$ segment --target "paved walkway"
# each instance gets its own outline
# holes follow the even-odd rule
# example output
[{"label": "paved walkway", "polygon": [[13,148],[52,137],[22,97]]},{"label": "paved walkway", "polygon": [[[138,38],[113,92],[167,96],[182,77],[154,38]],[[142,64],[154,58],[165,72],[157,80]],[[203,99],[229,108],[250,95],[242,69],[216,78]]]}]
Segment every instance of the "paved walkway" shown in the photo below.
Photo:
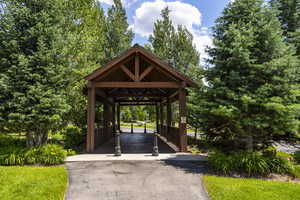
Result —
[{"label": "paved walkway", "polygon": [[92,153],[81,154],[73,156],[67,157],[66,161],[69,162],[95,161],[111,161],[115,160],[118,161],[122,160],[139,161],[167,160],[188,161],[206,161],[208,156],[200,155],[193,155],[189,153],[177,153],[164,141],[158,137],[159,156],[152,156],[153,145],[154,135],[152,134],[136,133],[132,134],[128,133],[121,133],[121,147],[122,155],[119,157],[114,156],[114,152],[115,142],[114,137],[109,141],[101,146]]},{"label": "paved walkway", "polygon": [[69,186],[65,200],[207,200],[209,199],[203,187],[201,180],[201,175],[204,170],[204,165],[198,162],[168,161],[103,161],[99,162],[70,162],[65,164],[69,172]]},{"label": "paved walkway", "polygon": [[[120,135],[121,147],[121,151],[122,153],[131,154],[141,154],[152,153],[153,148],[154,136],[153,134],[147,133],[148,134],[140,133],[121,133]],[[95,154],[113,154],[114,152],[115,144],[115,140],[113,137],[110,141],[104,144],[94,151]],[[158,142],[159,152],[162,153],[175,153],[175,151],[167,144],[159,138],[158,137]]]}]

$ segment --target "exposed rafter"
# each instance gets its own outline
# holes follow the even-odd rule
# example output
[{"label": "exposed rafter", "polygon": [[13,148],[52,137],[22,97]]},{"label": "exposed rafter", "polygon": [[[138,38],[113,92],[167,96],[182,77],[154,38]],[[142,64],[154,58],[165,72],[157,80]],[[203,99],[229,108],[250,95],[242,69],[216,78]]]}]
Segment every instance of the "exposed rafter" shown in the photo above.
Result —
[{"label": "exposed rafter", "polygon": [[153,70],[154,66],[150,65],[152,66],[150,66],[146,69],[145,69],[141,75],[140,74],[139,81],[141,81],[143,79]]},{"label": "exposed rafter", "polygon": [[135,81],[135,76],[132,72],[131,74],[131,71],[130,71],[123,65],[122,64],[120,68],[134,81]]}]

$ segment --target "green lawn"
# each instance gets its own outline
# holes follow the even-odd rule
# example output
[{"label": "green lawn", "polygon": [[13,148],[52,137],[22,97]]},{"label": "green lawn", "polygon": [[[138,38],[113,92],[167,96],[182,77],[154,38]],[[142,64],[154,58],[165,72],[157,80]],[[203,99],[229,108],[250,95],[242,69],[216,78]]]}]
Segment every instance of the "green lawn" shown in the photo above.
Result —
[{"label": "green lawn", "polygon": [[[153,123],[147,123],[147,128],[152,128],[152,129],[156,127],[157,126]],[[125,123],[123,122],[119,125],[127,127],[131,127],[131,123]],[[133,123],[133,127],[137,127],[144,128],[144,125],[140,125],[139,123]]]},{"label": "green lawn", "polygon": [[300,199],[300,184],[296,184],[284,182],[267,181],[263,180],[255,179],[231,178],[220,177],[212,176],[204,176],[204,183],[209,194],[212,200],[296,200]]},{"label": "green lawn", "polygon": [[[147,123],[147,128],[155,129],[156,127],[155,123]],[[126,127],[131,127],[131,123],[127,123],[121,122],[121,124],[119,125]],[[133,123],[133,127],[145,128],[144,127],[144,125],[140,125],[137,123]],[[188,132],[194,133],[194,130],[192,129],[187,129],[187,133]]]},{"label": "green lawn", "polygon": [[0,167],[0,199],[3,200],[62,200],[63,198],[67,183],[67,172],[63,166],[55,167],[37,167],[25,166],[23,167],[15,166],[13,167]]}]

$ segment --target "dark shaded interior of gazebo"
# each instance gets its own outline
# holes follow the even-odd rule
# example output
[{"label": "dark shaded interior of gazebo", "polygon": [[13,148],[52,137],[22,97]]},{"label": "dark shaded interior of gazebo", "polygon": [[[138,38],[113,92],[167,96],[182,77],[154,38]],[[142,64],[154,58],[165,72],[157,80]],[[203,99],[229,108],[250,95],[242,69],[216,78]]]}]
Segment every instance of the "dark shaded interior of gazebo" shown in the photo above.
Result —
[{"label": "dark shaded interior of gazebo", "polygon": [[[187,87],[197,87],[196,83],[177,71],[172,67],[139,45],[135,45],[113,59],[105,65],[97,69],[86,77],[87,85],[85,92],[88,97],[87,121],[88,127],[86,152],[93,152],[99,146],[113,137],[117,131],[120,131],[120,106],[126,106],[151,105],[156,107],[156,121],[157,133],[176,145],[180,151],[186,151],[187,146],[186,125],[186,103]],[[100,128],[95,128],[95,107],[97,103],[103,104],[103,126]],[[178,100],[179,112],[178,127],[173,127],[171,123],[172,114],[171,103]],[[161,113],[166,112],[166,117]]]}]

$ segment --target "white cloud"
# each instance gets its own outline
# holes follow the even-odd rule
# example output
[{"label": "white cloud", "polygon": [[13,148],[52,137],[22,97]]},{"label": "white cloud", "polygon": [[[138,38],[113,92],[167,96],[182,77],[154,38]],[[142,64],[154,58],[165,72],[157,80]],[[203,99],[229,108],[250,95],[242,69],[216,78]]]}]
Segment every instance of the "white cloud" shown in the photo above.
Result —
[{"label": "white cloud", "polygon": [[209,34],[208,28],[204,27],[201,27],[201,20],[202,16],[200,11],[194,6],[190,4],[177,1],[167,2],[164,0],[156,0],[153,2],[145,2],[137,9],[134,18],[133,16],[134,22],[131,26],[136,34],[138,34],[145,38],[149,37],[153,30],[153,26],[155,21],[160,18],[161,10],[168,6],[171,11],[170,16],[175,26],[180,24],[185,26],[193,35],[195,44],[202,57],[207,57],[205,52],[205,48],[207,45],[211,46],[212,42],[211,38]]},{"label": "white cloud", "polygon": [[[130,7],[130,6],[138,1],[139,0],[121,0],[122,4],[126,7]],[[113,3],[113,0],[98,0],[99,2],[104,3],[110,5],[114,4]]]}]

